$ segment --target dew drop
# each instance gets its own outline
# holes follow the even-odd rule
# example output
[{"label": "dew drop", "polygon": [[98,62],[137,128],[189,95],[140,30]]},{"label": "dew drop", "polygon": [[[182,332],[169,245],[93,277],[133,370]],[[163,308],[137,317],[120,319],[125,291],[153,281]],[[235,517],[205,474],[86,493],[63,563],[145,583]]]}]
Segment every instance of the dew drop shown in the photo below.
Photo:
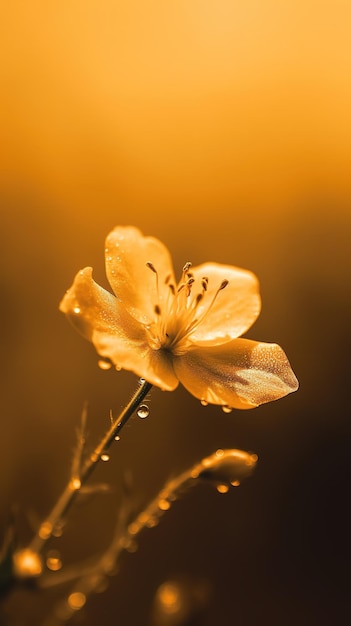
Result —
[{"label": "dew drop", "polygon": [[23,579],[28,578],[35,577],[40,575],[42,571],[42,564],[41,559],[38,553],[27,548],[22,550],[15,552],[13,556],[13,564],[14,572],[18,578],[22,578]]},{"label": "dew drop", "polygon": [[225,413],[231,413],[233,409],[227,405],[223,405],[222,407],[222,411]]},{"label": "dew drop", "polygon": [[101,461],[106,462],[110,460],[110,458],[109,454],[105,453],[102,453],[100,457]]},{"label": "dew drop", "polygon": [[81,311],[81,310],[79,306],[75,306],[73,309],[73,311],[75,314],[79,314]]},{"label": "dew drop", "polygon": [[202,406],[208,406],[209,402],[204,399],[200,399],[202,400],[200,401]]},{"label": "dew drop", "polygon": [[113,438],[117,441],[120,441],[120,437],[121,436],[117,435]]},{"label": "dew drop", "polygon": [[142,386],[145,382],[145,379],[144,378],[140,378],[139,381],[139,382]]},{"label": "dew drop", "polygon": [[52,571],[59,571],[62,567],[62,562],[60,553],[56,550],[51,550],[47,553],[46,562],[46,567]]},{"label": "dew drop", "polygon": [[170,509],[171,505],[170,503],[167,499],[163,499],[163,498],[158,501],[158,506],[162,511],[166,511]]},{"label": "dew drop", "polygon": [[148,406],[144,404],[143,404],[141,405],[140,405],[137,411],[138,418],[139,417],[143,419],[149,416],[150,410]]},{"label": "dew drop", "polygon": [[41,525],[38,533],[40,538],[45,540],[49,538],[51,535],[53,529],[53,525],[50,522],[46,521]]},{"label": "dew drop", "polygon": [[112,365],[111,362],[101,359],[98,362],[98,364],[99,368],[103,370],[107,370],[111,369]]},{"label": "dew drop", "polygon": [[235,487],[240,486],[240,482],[239,480],[235,480],[231,482],[231,485]]},{"label": "dew drop", "polygon": [[70,488],[74,491],[79,490],[81,487],[81,480],[77,477],[75,477],[71,479],[70,484]]},{"label": "dew drop", "polygon": [[115,365],[116,372],[117,371],[121,371],[122,369],[122,367],[118,365]]},{"label": "dew drop", "polygon": [[69,595],[67,602],[70,608],[74,610],[79,610],[84,606],[86,602],[86,595],[80,592],[74,592]]},{"label": "dew drop", "polygon": [[219,493],[224,494],[228,492],[229,490],[229,486],[225,484],[218,484],[216,488]]}]

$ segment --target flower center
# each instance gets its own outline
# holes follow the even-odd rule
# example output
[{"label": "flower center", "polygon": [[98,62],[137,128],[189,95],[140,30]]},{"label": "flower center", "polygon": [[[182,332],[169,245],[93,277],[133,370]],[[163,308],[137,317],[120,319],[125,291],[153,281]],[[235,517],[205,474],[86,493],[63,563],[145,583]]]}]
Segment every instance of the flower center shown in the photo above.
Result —
[{"label": "flower center", "polygon": [[[159,275],[153,264],[149,262],[147,266],[155,275],[157,299],[154,308],[155,318],[153,322],[145,327],[148,332],[150,346],[156,350],[163,349],[171,352],[175,355],[181,355],[187,350],[190,336],[202,321],[212,307],[220,291],[228,285],[229,280],[223,280],[216,291],[212,299],[208,298],[207,306],[199,311],[199,303],[203,305],[207,295],[209,279],[205,276],[196,280],[190,269],[192,264],[188,261],[183,268],[181,279],[177,287],[170,282],[170,277],[166,277],[165,284],[168,288],[166,297],[161,300],[159,290]],[[201,284],[201,290],[195,289]]]}]

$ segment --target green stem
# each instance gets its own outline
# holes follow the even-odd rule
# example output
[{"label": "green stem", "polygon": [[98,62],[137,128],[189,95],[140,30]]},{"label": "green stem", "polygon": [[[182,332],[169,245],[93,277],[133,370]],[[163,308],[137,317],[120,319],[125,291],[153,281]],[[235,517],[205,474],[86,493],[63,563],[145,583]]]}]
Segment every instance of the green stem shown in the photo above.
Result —
[{"label": "green stem", "polygon": [[102,438],[93,451],[84,463],[78,477],[71,477],[50,513],[42,523],[39,528],[28,547],[28,549],[35,553],[39,553],[53,533],[53,531],[70,507],[81,488],[85,483],[101,459],[101,455],[106,451],[135,411],[151,389],[151,384],[141,379],[139,386],[129,402],[125,407],[120,414],[112,423],[110,428]]}]

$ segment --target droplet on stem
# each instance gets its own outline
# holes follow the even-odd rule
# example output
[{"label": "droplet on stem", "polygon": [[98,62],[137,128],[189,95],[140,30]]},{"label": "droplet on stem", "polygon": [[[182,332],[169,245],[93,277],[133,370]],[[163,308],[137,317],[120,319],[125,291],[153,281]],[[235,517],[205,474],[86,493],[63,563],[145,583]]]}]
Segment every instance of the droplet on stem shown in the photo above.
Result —
[{"label": "droplet on stem", "polygon": [[139,417],[143,419],[149,416],[150,410],[148,406],[144,404],[143,404],[141,405],[140,405],[137,411],[138,418]]},{"label": "droplet on stem", "polygon": [[105,453],[102,453],[100,457],[101,461],[106,462],[110,460],[110,458],[109,454]]}]

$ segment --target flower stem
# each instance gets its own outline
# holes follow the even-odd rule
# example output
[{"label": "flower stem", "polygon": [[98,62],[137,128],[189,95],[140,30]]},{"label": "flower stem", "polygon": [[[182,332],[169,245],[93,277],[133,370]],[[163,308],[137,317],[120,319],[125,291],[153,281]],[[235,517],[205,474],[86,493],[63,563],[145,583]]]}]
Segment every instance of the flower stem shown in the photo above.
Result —
[{"label": "flower stem", "polygon": [[55,528],[68,510],[82,487],[85,483],[101,459],[101,455],[107,450],[113,441],[119,434],[122,429],[141,402],[146,396],[153,386],[141,378],[138,387],[131,399],[119,415],[112,423],[110,428],[102,438],[93,451],[84,462],[78,476],[71,476],[68,482],[51,511],[43,522],[27,548],[34,553],[39,553],[48,540],[52,535]]}]

